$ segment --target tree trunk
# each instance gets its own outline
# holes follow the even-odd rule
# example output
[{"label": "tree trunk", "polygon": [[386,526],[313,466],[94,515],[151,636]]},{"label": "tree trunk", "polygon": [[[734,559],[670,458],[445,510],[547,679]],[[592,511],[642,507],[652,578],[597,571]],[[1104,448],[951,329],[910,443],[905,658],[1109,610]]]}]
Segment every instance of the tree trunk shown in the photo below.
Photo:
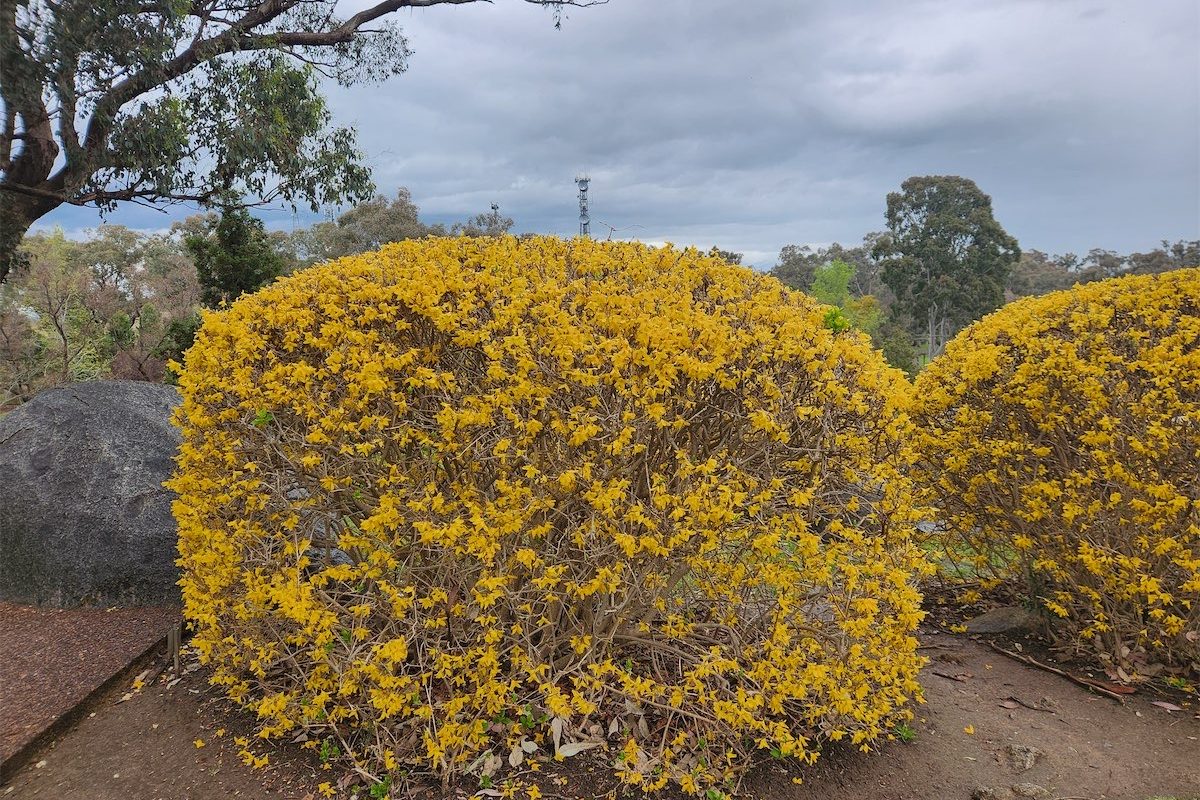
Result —
[{"label": "tree trunk", "polygon": [[[62,204],[63,200],[55,196],[46,182],[59,150],[52,139],[27,141],[23,151],[0,183],[0,284],[4,281],[11,270],[22,265],[23,261],[18,251],[19,245],[33,223]],[[18,191],[5,186],[22,186],[46,192],[40,195]]]},{"label": "tree trunk", "polygon": [[[4,281],[10,271],[19,264],[18,248],[21,240],[34,222],[64,202],[63,185],[50,180],[60,150],[42,94],[43,89],[38,70],[21,48],[17,35],[16,4],[11,0],[0,0],[0,94],[6,113],[3,152],[6,160],[0,163],[0,282]],[[19,150],[12,155],[13,135],[21,136]]]},{"label": "tree trunk", "polygon": [[925,348],[924,363],[927,364],[932,361],[935,355],[936,332],[938,322],[937,307],[936,303],[930,307],[927,317],[926,342]]},{"label": "tree trunk", "polygon": [[24,236],[34,222],[47,211],[39,211],[39,207],[44,201],[22,196],[11,192],[0,191],[0,283],[4,282],[10,271],[20,267],[24,263],[18,248]]}]

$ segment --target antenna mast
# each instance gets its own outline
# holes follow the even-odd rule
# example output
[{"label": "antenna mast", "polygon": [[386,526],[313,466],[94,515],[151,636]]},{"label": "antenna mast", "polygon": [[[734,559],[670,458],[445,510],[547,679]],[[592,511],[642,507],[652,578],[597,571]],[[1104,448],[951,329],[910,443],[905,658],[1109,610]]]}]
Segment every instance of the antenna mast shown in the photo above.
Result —
[{"label": "antenna mast", "polygon": [[588,211],[588,189],[590,178],[586,175],[576,177],[575,181],[578,186],[579,192],[578,196],[579,202],[579,219],[580,223],[579,234],[582,238],[590,235],[590,219]]}]

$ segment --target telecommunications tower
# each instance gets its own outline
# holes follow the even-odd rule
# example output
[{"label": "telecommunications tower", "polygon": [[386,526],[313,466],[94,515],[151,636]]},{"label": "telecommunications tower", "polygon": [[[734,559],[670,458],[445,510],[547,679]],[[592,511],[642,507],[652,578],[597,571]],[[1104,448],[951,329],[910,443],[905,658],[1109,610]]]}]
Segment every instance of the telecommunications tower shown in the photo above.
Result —
[{"label": "telecommunications tower", "polygon": [[578,196],[579,202],[579,232],[580,236],[585,237],[589,236],[590,232],[590,219],[588,211],[588,188],[590,179],[585,174],[575,179],[579,192]]}]

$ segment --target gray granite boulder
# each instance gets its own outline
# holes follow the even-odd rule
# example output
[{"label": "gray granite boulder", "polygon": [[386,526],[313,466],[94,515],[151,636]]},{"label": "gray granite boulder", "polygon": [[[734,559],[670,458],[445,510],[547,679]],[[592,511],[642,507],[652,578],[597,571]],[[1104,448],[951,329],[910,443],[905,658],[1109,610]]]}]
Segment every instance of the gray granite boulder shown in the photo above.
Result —
[{"label": "gray granite boulder", "polygon": [[973,634],[997,634],[1033,631],[1041,626],[1041,619],[1038,615],[1023,608],[1015,606],[997,607],[966,621],[967,632]]},{"label": "gray granite boulder", "polygon": [[170,508],[174,495],[160,485],[172,472],[180,438],[168,419],[180,400],[177,390],[169,386],[129,381],[94,381],[47,390],[0,419],[0,600],[41,605],[68,606],[84,604],[139,605],[179,603],[175,521]]}]

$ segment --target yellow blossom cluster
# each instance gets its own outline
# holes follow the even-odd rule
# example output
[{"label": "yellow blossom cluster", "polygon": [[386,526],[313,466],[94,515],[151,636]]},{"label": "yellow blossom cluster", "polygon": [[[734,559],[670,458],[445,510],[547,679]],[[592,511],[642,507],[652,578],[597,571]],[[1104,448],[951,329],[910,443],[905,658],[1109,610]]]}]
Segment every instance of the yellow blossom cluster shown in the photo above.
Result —
[{"label": "yellow blossom cluster", "polygon": [[694,251],[580,240],[429,238],[307,269],[207,316],[181,376],[183,442],[174,479],[184,595],[198,650],[230,697],[257,712],[263,737],[306,735],[323,753],[349,757],[366,778],[395,787],[418,775],[452,776],[593,750],[607,755],[626,782],[653,790],[673,781],[692,793],[733,786],[758,755],[813,761],[822,742],[843,739],[865,749],[909,716],[920,662],[913,633],[921,615],[915,578],[927,563],[914,541],[907,384],[859,334],[826,329],[823,308],[767,277]]},{"label": "yellow blossom cluster", "polygon": [[1012,303],[964,330],[917,380],[914,416],[922,428],[919,478],[938,506],[943,566],[997,579],[1014,578],[1024,583],[1030,599],[1046,611],[1065,642],[1123,669],[1148,660],[1195,671],[1200,660],[1200,269],[1186,269],[1159,275],[1122,277]]}]

